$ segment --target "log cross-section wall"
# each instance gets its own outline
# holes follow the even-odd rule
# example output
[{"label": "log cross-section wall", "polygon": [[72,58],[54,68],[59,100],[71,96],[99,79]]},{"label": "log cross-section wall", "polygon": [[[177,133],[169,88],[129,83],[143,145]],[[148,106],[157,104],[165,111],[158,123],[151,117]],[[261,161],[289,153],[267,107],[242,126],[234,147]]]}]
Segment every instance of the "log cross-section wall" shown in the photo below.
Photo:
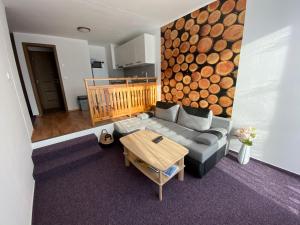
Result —
[{"label": "log cross-section wall", "polygon": [[161,67],[162,91],[161,97],[163,101],[176,102],[183,105],[195,107],[208,108],[212,110],[215,115],[225,117],[231,117],[232,113],[232,107],[234,100],[234,94],[236,83],[243,33],[246,4],[246,0],[218,0],[206,6],[166,25],[161,28]]}]

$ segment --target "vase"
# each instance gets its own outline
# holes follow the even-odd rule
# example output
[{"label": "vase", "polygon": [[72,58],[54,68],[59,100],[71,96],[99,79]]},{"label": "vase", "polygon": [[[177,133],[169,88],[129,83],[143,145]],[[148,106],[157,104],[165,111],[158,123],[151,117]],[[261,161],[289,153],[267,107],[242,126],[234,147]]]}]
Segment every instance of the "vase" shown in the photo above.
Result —
[{"label": "vase", "polygon": [[243,144],[241,147],[241,148],[238,155],[238,162],[243,165],[244,165],[248,163],[250,159],[250,146]]}]

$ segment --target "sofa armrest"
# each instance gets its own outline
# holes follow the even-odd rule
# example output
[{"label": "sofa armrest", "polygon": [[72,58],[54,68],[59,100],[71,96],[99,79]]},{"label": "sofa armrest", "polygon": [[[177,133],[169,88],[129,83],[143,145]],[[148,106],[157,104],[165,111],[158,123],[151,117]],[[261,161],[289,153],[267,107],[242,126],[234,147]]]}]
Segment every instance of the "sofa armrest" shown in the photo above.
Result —
[{"label": "sofa armrest", "polygon": [[214,128],[223,128],[227,130],[228,134],[231,132],[232,126],[232,120],[230,118],[226,118],[214,116],[213,115],[211,127]]}]

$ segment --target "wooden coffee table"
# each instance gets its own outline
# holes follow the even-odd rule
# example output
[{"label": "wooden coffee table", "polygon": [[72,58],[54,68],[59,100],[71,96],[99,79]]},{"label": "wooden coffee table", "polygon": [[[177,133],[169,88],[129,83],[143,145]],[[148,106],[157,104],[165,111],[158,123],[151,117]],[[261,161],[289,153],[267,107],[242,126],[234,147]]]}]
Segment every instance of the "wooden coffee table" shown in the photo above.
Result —
[{"label": "wooden coffee table", "polygon": [[[173,177],[178,173],[178,179],[182,181],[184,180],[184,156],[188,154],[188,150],[184,147],[177,143],[165,137],[164,136],[162,141],[157,144],[151,141],[160,135],[148,130],[143,130],[131,134],[121,138],[120,140],[124,147],[125,165],[128,167],[131,163],[145,175],[149,178],[159,186],[159,200],[162,201],[162,186],[166,183]],[[178,167],[177,171],[170,177],[167,176],[162,172],[174,165],[175,163]],[[156,171],[152,169],[154,167]],[[150,165],[152,168],[151,170]]]}]

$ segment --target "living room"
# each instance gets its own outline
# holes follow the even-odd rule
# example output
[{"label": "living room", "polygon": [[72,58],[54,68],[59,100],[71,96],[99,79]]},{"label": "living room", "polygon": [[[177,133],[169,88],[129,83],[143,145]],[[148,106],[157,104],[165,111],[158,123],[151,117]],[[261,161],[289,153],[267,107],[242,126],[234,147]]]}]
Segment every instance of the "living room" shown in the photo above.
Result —
[{"label": "living room", "polygon": [[[298,2],[290,0],[283,2],[248,0],[234,0],[125,2],[121,1],[37,1],[1,0],[1,29],[0,34],[2,50],[0,54],[1,70],[1,95],[2,99],[1,116],[1,224],[219,224],[300,224],[300,174],[299,131],[298,77],[297,54],[300,48],[296,41],[300,38],[299,25]],[[51,55],[57,75],[54,80],[59,88],[60,106],[43,103],[42,80],[37,78],[33,59],[39,55]],[[86,96],[84,110],[79,100],[78,96]]]}]

